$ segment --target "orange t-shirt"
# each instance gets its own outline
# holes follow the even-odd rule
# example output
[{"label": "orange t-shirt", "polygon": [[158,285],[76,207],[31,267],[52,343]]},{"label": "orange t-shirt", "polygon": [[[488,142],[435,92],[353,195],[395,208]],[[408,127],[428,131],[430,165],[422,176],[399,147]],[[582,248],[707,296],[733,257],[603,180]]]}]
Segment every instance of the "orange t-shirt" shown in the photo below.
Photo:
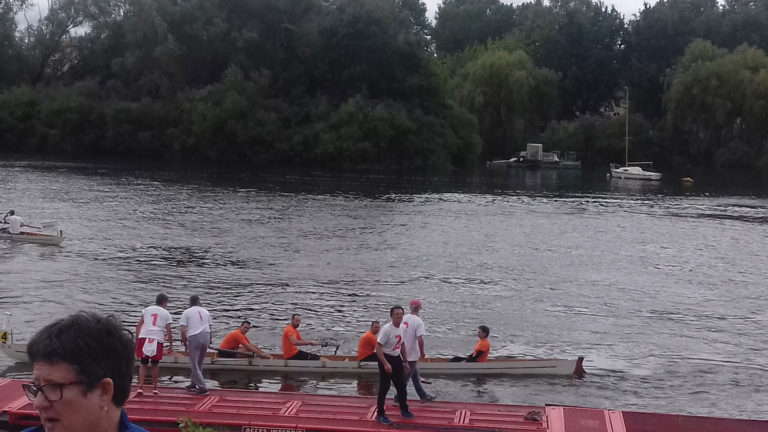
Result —
[{"label": "orange t-shirt", "polygon": [[483,353],[477,360],[477,362],[483,362],[487,361],[488,356],[490,349],[490,344],[487,338],[479,341],[474,349],[473,356],[476,355],[479,351],[483,351]]},{"label": "orange t-shirt", "polygon": [[291,358],[297,354],[299,350],[295,345],[291,343],[290,337],[291,335],[298,340],[302,340],[301,336],[298,330],[294,328],[290,323],[284,330],[282,338],[282,343],[283,355],[285,359]]},{"label": "orange t-shirt", "polygon": [[220,349],[233,350],[237,350],[238,347],[242,345],[250,344],[249,339],[238,329],[237,329],[227,334],[223,340],[220,345]]},{"label": "orange t-shirt", "polygon": [[377,341],[377,337],[369,330],[360,338],[358,348],[358,355],[357,357],[359,361],[367,357],[375,352]]}]

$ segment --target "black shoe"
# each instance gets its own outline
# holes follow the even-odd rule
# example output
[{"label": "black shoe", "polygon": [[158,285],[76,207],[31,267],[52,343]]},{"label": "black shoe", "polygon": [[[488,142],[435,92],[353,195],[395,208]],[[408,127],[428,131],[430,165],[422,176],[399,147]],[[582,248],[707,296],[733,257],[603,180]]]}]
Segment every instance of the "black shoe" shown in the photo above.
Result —
[{"label": "black shoe", "polygon": [[423,403],[433,401],[437,398],[436,397],[432,395],[427,395],[420,401]]},{"label": "black shoe", "polygon": [[382,424],[388,425],[392,423],[392,421],[385,415],[377,415],[376,417],[376,421]]},{"label": "black shoe", "polygon": [[407,419],[413,419],[415,416],[412,412],[408,411],[401,411],[401,417]]},{"label": "black shoe", "polygon": [[195,394],[200,396],[204,396],[209,394],[209,392],[207,389],[203,388],[198,388],[195,392]]},{"label": "black shoe", "polygon": [[194,384],[190,384],[184,387],[187,391],[194,392],[197,390],[197,386]]}]

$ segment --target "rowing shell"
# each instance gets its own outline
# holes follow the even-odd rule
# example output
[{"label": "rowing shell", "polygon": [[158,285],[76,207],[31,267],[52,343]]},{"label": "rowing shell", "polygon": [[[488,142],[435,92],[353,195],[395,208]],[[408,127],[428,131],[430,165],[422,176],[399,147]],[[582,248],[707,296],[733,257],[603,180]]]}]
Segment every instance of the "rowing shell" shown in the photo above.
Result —
[{"label": "rowing shell", "polygon": [[[581,378],[586,374],[583,368],[583,356],[575,359],[511,359],[503,358],[474,363],[466,362],[452,362],[446,358],[425,358],[419,360],[419,371],[421,375],[512,375],[535,376],[573,376]],[[268,360],[254,357],[244,358],[225,358],[217,357],[215,352],[209,352],[204,361],[204,369],[260,372],[343,374],[378,374],[378,362],[359,362],[355,356],[326,356],[321,360],[284,360],[281,355],[273,354],[273,359]],[[186,353],[177,352],[165,355],[159,364],[163,368],[189,368],[189,361]],[[25,344],[16,344],[6,343],[0,345],[1,351],[7,356],[19,362],[28,362]]]},{"label": "rowing shell", "polygon": [[57,234],[50,234],[30,232],[23,231],[18,234],[11,234],[7,232],[0,232],[0,239],[22,242],[50,245],[60,245],[65,238],[60,230]]}]

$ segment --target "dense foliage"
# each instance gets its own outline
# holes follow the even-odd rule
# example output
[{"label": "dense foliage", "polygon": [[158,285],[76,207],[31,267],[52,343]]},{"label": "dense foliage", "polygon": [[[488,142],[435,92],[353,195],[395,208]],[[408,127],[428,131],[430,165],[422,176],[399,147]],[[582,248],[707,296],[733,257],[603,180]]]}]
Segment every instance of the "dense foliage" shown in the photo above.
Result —
[{"label": "dense foliage", "polygon": [[530,141],[544,142],[546,149],[577,150],[586,164],[622,160],[624,127],[620,106],[625,87],[632,89],[631,134],[633,157],[673,167],[690,166],[768,170],[767,90],[768,2],[749,0],[660,0],[625,18],[611,6],[596,0],[535,0],[516,5],[496,0],[443,0],[432,23],[421,0],[37,0],[0,0],[0,151],[7,153],[136,157],[163,160],[193,160],[249,165],[277,164],[421,169],[475,167],[484,159],[507,157]]}]

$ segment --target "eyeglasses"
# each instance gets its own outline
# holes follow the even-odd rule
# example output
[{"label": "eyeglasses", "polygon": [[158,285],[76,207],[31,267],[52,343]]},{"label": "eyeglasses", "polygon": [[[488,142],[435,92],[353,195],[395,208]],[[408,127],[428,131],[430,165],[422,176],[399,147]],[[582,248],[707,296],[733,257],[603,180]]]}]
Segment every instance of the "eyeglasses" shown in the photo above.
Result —
[{"label": "eyeglasses", "polygon": [[22,388],[26,396],[29,400],[34,402],[38,394],[42,393],[45,398],[50,402],[54,402],[62,399],[63,395],[63,388],[69,386],[73,385],[86,384],[82,381],[74,381],[76,382],[62,383],[54,383],[42,385],[37,385],[30,383],[22,384]]}]

